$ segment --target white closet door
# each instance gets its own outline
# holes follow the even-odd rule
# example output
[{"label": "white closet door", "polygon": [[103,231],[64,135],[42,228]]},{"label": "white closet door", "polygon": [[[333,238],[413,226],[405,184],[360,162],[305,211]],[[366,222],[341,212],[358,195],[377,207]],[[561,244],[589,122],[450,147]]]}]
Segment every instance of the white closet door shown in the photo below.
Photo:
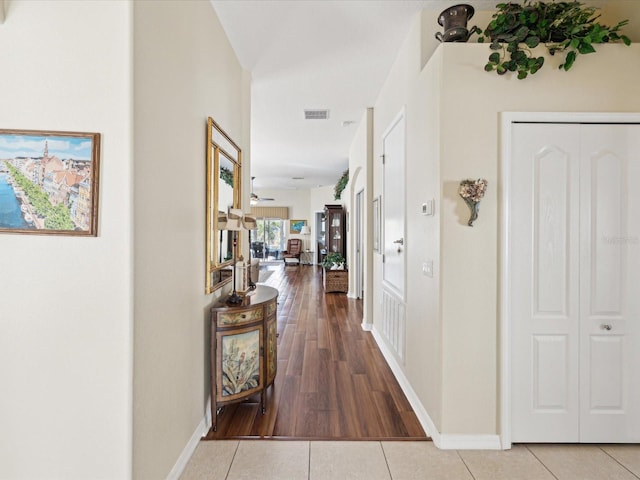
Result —
[{"label": "white closet door", "polygon": [[640,439],[640,217],[634,208],[640,204],[640,125],[519,124],[514,126],[512,141],[511,213],[512,369],[512,441],[519,442],[636,442]]},{"label": "white closet door", "polygon": [[579,433],[579,367],[578,363],[579,301],[579,140],[579,125],[518,124],[513,126],[511,176],[511,234],[512,350],[512,442],[577,442]]},{"label": "white closet door", "polygon": [[580,442],[640,442],[640,337],[639,333],[640,259],[640,213],[637,209],[640,205],[640,125],[582,125],[581,130],[581,207],[581,231],[580,294],[581,303],[580,330],[581,354],[580,397],[581,403]]}]

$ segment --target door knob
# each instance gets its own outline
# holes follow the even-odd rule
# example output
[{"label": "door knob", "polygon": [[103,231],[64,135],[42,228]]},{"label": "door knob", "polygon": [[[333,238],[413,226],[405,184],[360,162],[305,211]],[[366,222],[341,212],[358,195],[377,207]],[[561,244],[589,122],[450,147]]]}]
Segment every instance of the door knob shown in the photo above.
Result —
[{"label": "door knob", "polygon": [[601,324],[601,329],[609,331],[612,330],[612,326],[609,324],[603,324],[602,326]]},{"label": "door knob", "polygon": [[400,239],[393,241],[393,243],[403,245],[404,243],[404,242],[403,238],[400,238]]}]

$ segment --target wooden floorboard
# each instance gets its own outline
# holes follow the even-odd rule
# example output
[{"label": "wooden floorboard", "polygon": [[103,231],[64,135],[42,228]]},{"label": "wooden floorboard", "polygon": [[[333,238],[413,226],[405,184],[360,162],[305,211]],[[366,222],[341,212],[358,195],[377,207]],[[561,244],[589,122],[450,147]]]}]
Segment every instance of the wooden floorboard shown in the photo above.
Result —
[{"label": "wooden floorboard", "polygon": [[260,414],[259,394],[245,402],[224,407],[218,416],[217,432],[209,431],[205,439],[251,438],[381,440],[428,440],[409,403],[370,333],[361,329],[362,302],[340,293],[324,293],[320,268],[313,266],[280,266],[268,265],[261,268],[274,271],[265,283],[278,289],[278,372],[273,386],[267,389],[266,414]]}]

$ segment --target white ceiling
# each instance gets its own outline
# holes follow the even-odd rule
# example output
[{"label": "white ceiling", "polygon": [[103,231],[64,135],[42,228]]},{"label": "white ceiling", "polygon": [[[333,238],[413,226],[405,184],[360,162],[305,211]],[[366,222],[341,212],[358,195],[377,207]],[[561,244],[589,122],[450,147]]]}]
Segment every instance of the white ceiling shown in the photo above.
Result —
[{"label": "white ceiling", "polygon": [[[252,73],[251,126],[251,175],[255,176],[254,189],[301,188],[334,185],[348,166],[348,152],[358,124],[367,107],[372,107],[401,45],[408,33],[412,17],[423,9],[435,10],[434,33],[442,29],[437,23],[437,12],[459,2],[435,0],[211,0],[241,65]],[[304,109],[330,109],[329,120],[304,120]],[[477,10],[493,10],[498,0],[469,1]],[[304,180],[292,180],[301,176]]]}]

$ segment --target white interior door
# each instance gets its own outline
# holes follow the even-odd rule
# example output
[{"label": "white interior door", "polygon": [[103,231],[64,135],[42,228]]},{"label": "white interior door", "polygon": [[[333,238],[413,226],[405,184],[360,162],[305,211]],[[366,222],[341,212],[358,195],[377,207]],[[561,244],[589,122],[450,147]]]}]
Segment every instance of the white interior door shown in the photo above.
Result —
[{"label": "white interior door", "polygon": [[640,200],[640,125],[581,125],[581,199],[580,326],[580,400],[580,442],[640,442],[640,303],[638,297],[640,293],[640,216],[635,208]]},{"label": "white interior door", "polygon": [[640,126],[632,125],[518,124],[512,127],[511,195],[512,387],[512,442],[631,442],[640,439],[640,348],[638,294],[640,261],[639,254],[638,215],[631,209],[640,199],[632,186],[639,181]]},{"label": "white interior door", "polygon": [[401,113],[394,121],[383,137],[384,170],[383,201],[383,239],[384,251],[383,278],[385,285],[393,290],[400,298],[404,300],[405,278],[405,173],[405,122],[404,113]]}]

